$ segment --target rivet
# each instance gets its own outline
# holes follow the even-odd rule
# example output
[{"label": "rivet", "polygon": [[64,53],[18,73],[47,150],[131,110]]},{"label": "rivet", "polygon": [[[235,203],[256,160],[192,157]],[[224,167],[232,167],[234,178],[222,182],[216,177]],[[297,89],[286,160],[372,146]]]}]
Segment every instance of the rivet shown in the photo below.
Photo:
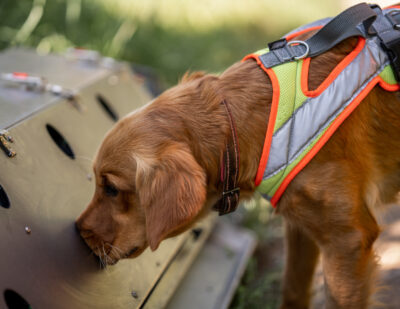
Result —
[{"label": "rivet", "polygon": [[132,297],[136,299],[138,298],[138,295],[136,291],[132,291],[131,294]]},{"label": "rivet", "polygon": [[31,228],[27,226],[25,227],[25,231],[27,234],[31,234]]}]

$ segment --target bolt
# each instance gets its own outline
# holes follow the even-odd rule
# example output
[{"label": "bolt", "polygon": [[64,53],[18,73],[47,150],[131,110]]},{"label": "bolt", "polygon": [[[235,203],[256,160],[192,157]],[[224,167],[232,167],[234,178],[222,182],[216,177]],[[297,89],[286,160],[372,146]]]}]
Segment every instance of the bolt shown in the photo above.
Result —
[{"label": "bolt", "polygon": [[131,294],[132,297],[136,299],[138,298],[138,295],[136,291],[132,291]]},{"label": "bolt", "polygon": [[27,234],[31,234],[31,228],[27,226],[25,227],[25,231]]}]

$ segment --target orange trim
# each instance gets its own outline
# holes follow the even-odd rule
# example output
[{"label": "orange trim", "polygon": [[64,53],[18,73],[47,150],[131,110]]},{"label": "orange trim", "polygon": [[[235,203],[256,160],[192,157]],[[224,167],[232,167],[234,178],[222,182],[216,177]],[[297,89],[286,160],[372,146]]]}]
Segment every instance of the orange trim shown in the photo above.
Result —
[{"label": "orange trim", "polygon": [[258,55],[256,54],[249,54],[245,56],[241,61],[242,62],[246,61],[244,60],[252,59],[256,60],[257,64],[261,66],[262,64],[260,60],[258,59]]},{"label": "orange trim", "polygon": [[380,86],[386,90],[391,91],[395,91],[399,90],[399,85],[392,85],[384,82],[378,74],[360,93],[343,111],[333,122],[320,139],[314,146],[302,159],[292,170],[283,181],[278,189],[275,193],[271,200],[271,204],[275,207],[280,198],[289,184],[294,178],[311,160],[318,152],[329,139],[337,129],[343,122],[355,109],[360,103],[369,93],[373,88],[373,87],[379,83]]},{"label": "orange trim", "polygon": [[400,85],[398,84],[390,84],[386,82],[379,76],[380,80],[379,81],[379,86],[383,88],[384,90],[393,92],[394,91],[399,91],[400,89]]},{"label": "orange trim", "polygon": [[309,74],[310,58],[306,58],[303,62],[301,76],[301,88],[304,94],[309,97],[315,97],[321,94],[336,78],[340,74],[358,55],[364,47],[366,42],[365,38],[360,37],[357,44],[353,51],[348,54],[331,72],[326,78],[318,87],[317,89],[313,90],[308,90],[308,80]]},{"label": "orange trim", "polygon": [[252,59],[256,60],[257,64],[266,72],[270,79],[272,84],[273,90],[272,101],[268,123],[267,129],[266,136],[263,147],[262,154],[256,176],[255,181],[255,185],[257,186],[261,183],[266,166],[268,159],[274,129],[277,112],[278,108],[280,95],[280,91],[279,82],[273,70],[264,67],[258,56],[259,55],[251,54],[246,56],[243,60]]},{"label": "orange trim", "polygon": [[[261,68],[266,72],[270,79],[272,84],[273,90],[273,94],[271,108],[268,123],[266,137],[264,143],[261,157],[255,180],[255,185],[257,186],[261,183],[268,160],[275,122],[278,109],[280,95],[280,91],[279,82],[273,70],[269,68],[265,68],[259,58],[259,55],[253,54],[249,54],[242,59],[242,62],[249,59],[254,59]],[[286,37],[288,41],[296,36],[313,30],[322,28],[322,26],[315,26],[294,33]]]},{"label": "orange trim", "polygon": [[395,8],[400,9],[400,5],[391,5],[393,6],[384,7],[383,10],[387,9],[391,9]]},{"label": "orange trim", "polygon": [[297,36],[308,32],[314,30],[320,29],[324,26],[315,26],[308,28],[298,31],[286,36],[287,37],[285,37],[287,41],[289,41],[296,37]]}]

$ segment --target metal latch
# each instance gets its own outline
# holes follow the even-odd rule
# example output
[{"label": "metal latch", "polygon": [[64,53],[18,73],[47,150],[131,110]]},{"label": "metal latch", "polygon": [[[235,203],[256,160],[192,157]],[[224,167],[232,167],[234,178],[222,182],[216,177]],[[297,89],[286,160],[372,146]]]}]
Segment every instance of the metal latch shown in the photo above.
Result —
[{"label": "metal latch", "polygon": [[13,138],[9,135],[8,131],[4,130],[0,130],[0,147],[5,153],[8,157],[14,157],[16,154],[16,152],[11,149],[10,143],[12,143],[14,142]]},{"label": "metal latch", "polygon": [[63,98],[68,100],[75,107],[79,110],[83,110],[82,106],[78,101],[77,96],[74,91],[65,88],[59,85],[49,83],[45,78],[38,76],[30,75],[24,72],[15,72],[11,73],[4,73],[0,75],[0,80],[13,85],[20,86],[25,88],[25,90],[31,91],[44,92],[48,92],[52,94]]}]

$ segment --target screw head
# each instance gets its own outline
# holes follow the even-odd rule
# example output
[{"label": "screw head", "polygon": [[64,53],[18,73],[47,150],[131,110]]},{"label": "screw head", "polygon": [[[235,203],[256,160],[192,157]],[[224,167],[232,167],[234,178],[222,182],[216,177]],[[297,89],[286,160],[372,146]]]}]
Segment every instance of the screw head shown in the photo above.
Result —
[{"label": "screw head", "polygon": [[25,227],[25,231],[27,234],[31,234],[31,228],[27,226]]},{"label": "screw head", "polygon": [[138,295],[136,291],[132,291],[131,294],[132,297],[136,299],[138,298]]}]

